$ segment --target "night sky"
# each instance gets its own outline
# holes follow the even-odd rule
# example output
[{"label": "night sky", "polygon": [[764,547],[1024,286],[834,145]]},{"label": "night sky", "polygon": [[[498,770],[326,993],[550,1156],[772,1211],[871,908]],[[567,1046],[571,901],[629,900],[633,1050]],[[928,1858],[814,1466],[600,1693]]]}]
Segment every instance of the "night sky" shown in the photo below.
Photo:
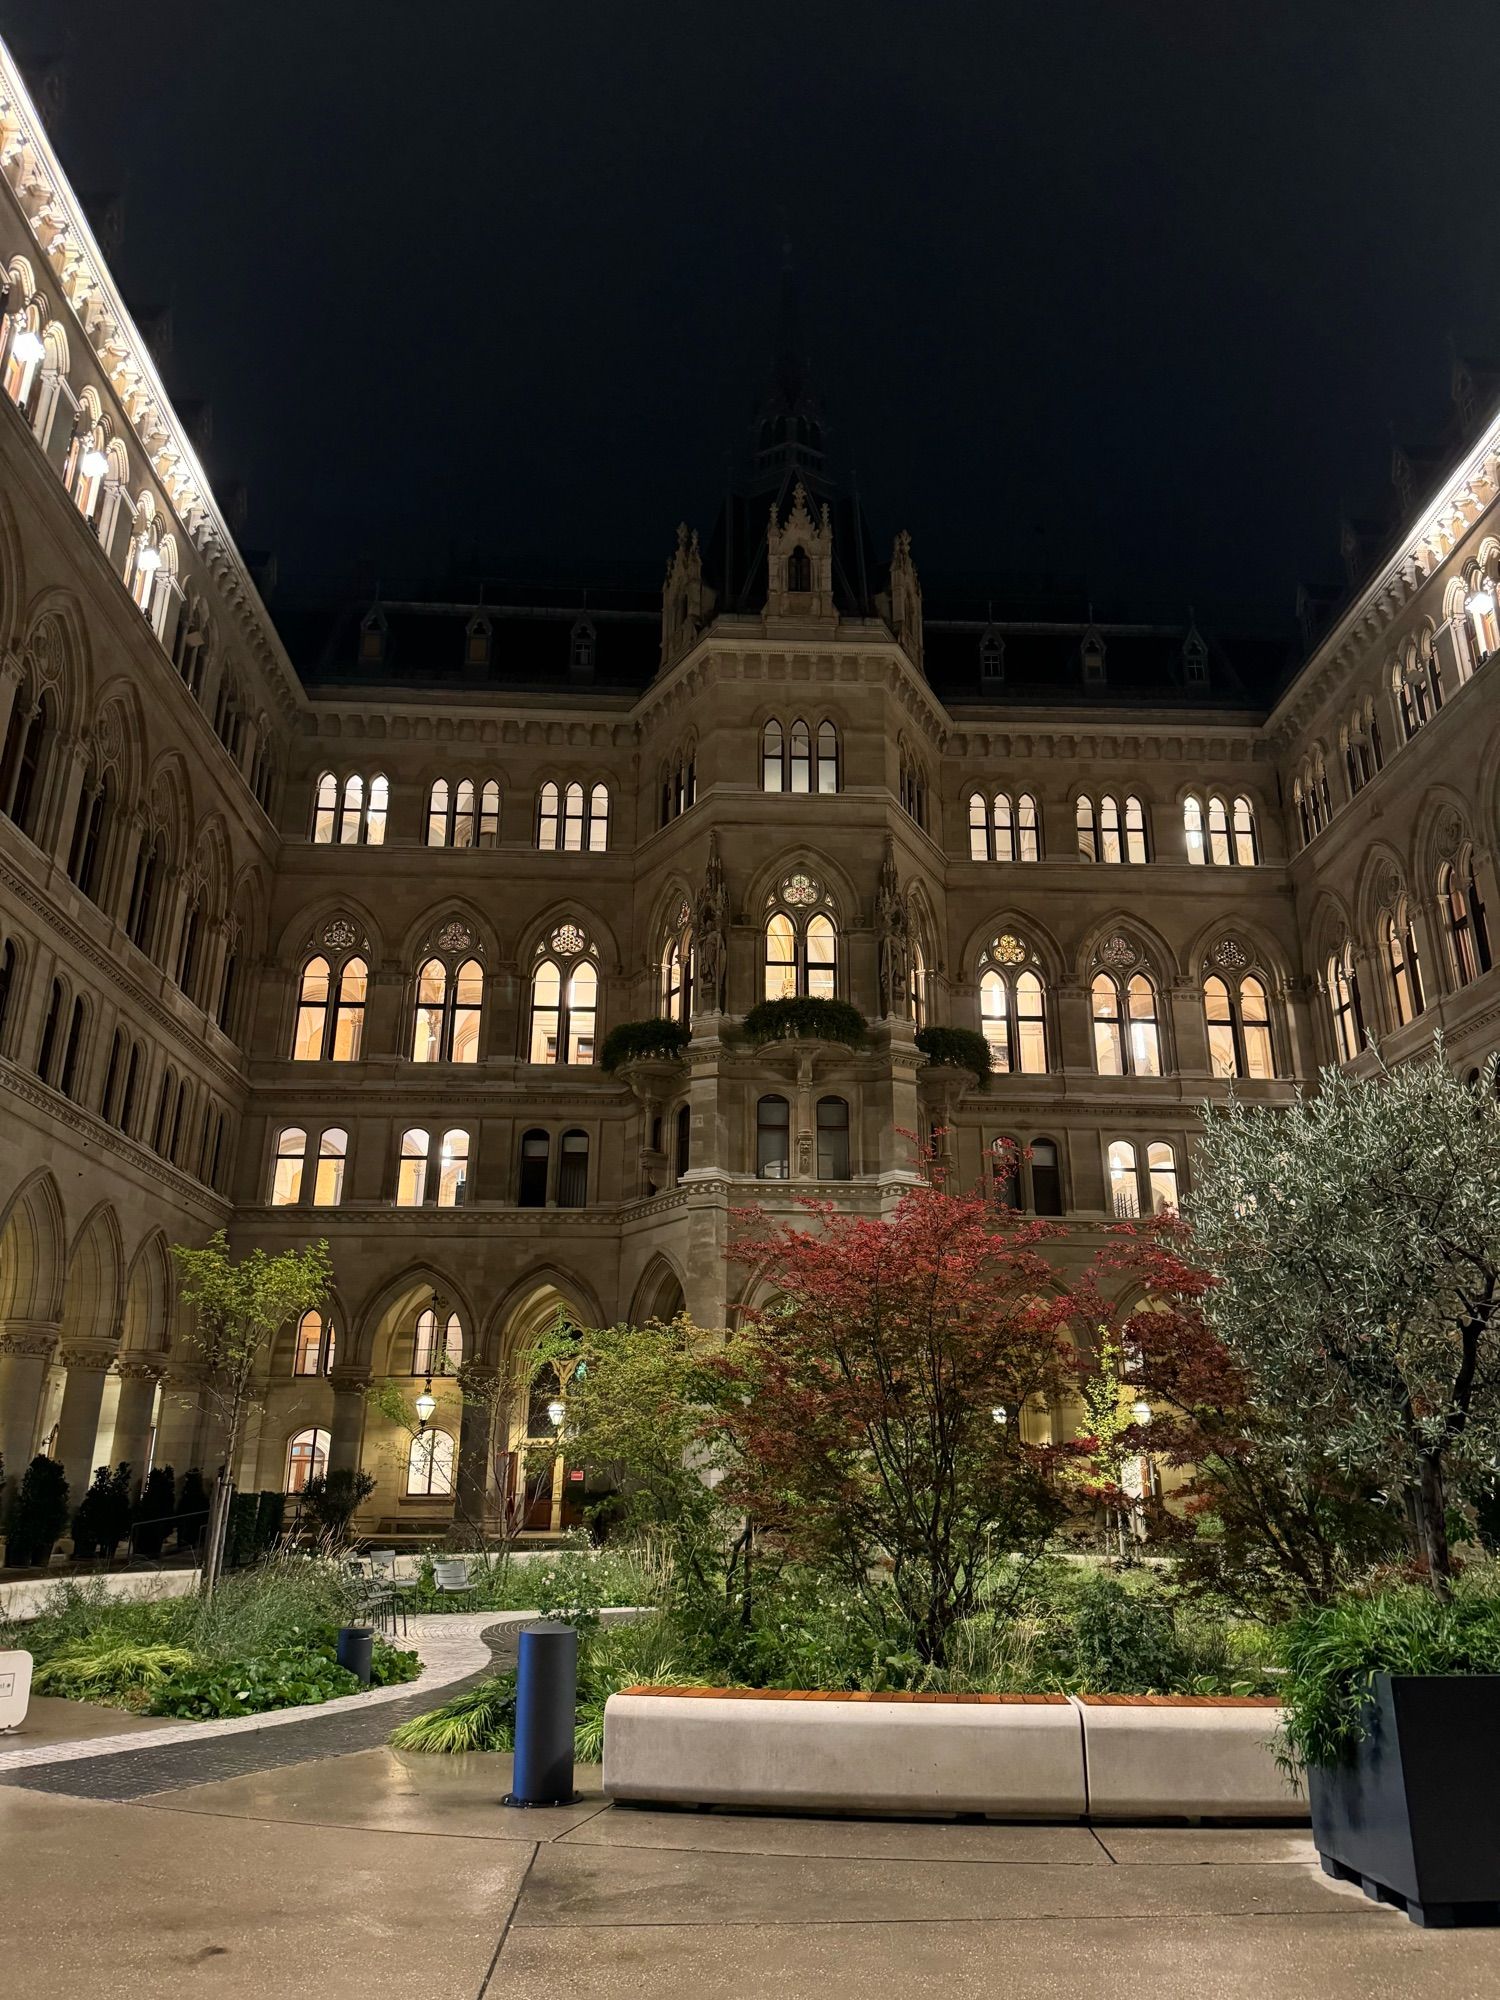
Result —
[{"label": "night sky", "polygon": [[707,529],[771,353],[781,232],[796,245],[804,340],[825,393],[837,460],[854,470],[880,540],[907,525],[926,580],[990,578],[996,605],[1049,588],[1060,612],[1182,617],[1277,631],[1289,624],[1296,582],[1338,578],[1337,513],[1387,506],[1390,438],[1423,446],[1447,420],[1449,352],[1500,353],[1494,5],[1474,0],[1423,9],[1391,0],[1030,4],[917,0],[768,6],[659,0],[244,0],[218,7],[176,0],[0,0],[0,29],[20,56],[67,50],[67,107],[53,135],[75,187],[124,191],[127,235],[114,269],[133,305],[172,304],[171,390],[213,402],[210,477],[249,488],[246,546],[276,551],[285,597],[349,591],[362,559],[392,592],[434,582],[453,560],[503,578],[658,572],[679,517]]}]

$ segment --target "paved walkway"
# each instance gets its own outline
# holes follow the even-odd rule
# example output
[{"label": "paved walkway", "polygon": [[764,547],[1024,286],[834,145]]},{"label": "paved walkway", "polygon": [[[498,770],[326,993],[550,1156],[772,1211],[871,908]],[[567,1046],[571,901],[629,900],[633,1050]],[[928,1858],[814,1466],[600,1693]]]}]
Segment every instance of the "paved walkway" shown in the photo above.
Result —
[{"label": "paved walkway", "polygon": [[5,1988],[35,2000],[306,2000],[668,2000],[898,2000],[924,1995],[956,2000],[1115,2000],[1137,1991],[1157,2000],[1495,2000],[1500,1994],[1500,1932],[1424,1932],[1321,1876],[1306,1833],[1282,1829],[1098,1828],[818,1820],[614,1809],[602,1798],[597,1770],[580,1771],[581,1800],[567,1809],[525,1813],[503,1808],[510,1759],[413,1757],[373,1748],[112,1803],[15,1787],[0,1791],[0,1850],[6,1855],[0,1933]]}]

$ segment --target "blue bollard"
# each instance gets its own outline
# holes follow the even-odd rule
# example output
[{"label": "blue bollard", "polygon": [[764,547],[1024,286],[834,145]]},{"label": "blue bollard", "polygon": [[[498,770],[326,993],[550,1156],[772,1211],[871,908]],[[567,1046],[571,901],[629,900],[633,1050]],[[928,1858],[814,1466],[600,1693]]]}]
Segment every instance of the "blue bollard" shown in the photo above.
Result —
[{"label": "blue bollard", "polygon": [[574,1743],[578,1641],[577,1628],[551,1619],[524,1627],[520,1633],[512,1791],[502,1802],[513,1806],[543,1806],[570,1803],[574,1797]]}]

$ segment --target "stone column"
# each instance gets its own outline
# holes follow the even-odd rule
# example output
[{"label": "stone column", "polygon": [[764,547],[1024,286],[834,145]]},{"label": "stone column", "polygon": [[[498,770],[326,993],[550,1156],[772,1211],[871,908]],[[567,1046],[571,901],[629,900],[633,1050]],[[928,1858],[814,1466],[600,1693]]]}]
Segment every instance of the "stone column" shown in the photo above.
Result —
[{"label": "stone column", "polygon": [[24,676],[24,669],[20,657],[14,653],[8,652],[0,656],[0,743],[3,743],[8,732],[17,693]]},{"label": "stone column", "polygon": [[127,1462],[131,1466],[133,1488],[138,1488],[144,1480],[157,1388],[164,1372],[160,1365],[122,1359],[115,1364],[120,1383],[113,1440],[110,1456],[113,1463]]},{"label": "stone column", "polygon": [[123,927],[129,916],[128,899],[134,883],[135,870],[146,827],[143,815],[138,811],[117,815],[112,830],[98,897],[99,905]]},{"label": "stone column", "polygon": [[200,1370],[184,1365],[172,1366],[163,1381],[155,1464],[172,1468],[179,1483],[189,1467],[199,1463],[198,1439],[202,1416]]},{"label": "stone column", "polygon": [[100,1414],[106,1375],[114,1360],[114,1350],[93,1345],[72,1345],[62,1348],[59,1357],[67,1372],[60,1415],[56,1455],[67,1477],[70,1506],[80,1504],[95,1470]]},{"label": "stone column", "polygon": [[79,800],[88,759],[88,749],[79,739],[70,738],[55,743],[53,759],[46,774],[47,822],[38,828],[37,843],[45,849],[59,868],[65,871],[69,860]]},{"label": "stone column", "polygon": [[[1173,980],[1168,995],[1178,1075],[1205,1077],[1211,1074],[1206,1020],[1201,986],[1194,980]],[[1230,968],[1220,975],[1231,988],[1237,973]],[[1170,1048],[1163,1047],[1164,1067],[1171,1054]]]},{"label": "stone column", "polygon": [[497,1510],[499,1497],[495,1490],[493,1440],[496,1411],[496,1371],[475,1365],[464,1369],[467,1388],[461,1411],[457,1469],[455,1519],[462,1525],[479,1525]]},{"label": "stone column", "polygon": [[58,1335],[57,1325],[43,1322],[10,1321],[0,1335],[0,1448],[7,1490],[19,1482],[35,1452],[42,1397]]},{"label": "stone column", "polygon": [[1057,988],[1054,1039],[1048,1051],[1054,1073],[1093,1073],[1092,1022],[1089,991],[1086,985],[1062,983]]},{"label": "stone column", "polygon": [[335,1372],[331,1379],[333,1395],[333,1413],[331,1422],[328,1470],[357,1472],[360,1467],[369,1381],[367,1376]]}]

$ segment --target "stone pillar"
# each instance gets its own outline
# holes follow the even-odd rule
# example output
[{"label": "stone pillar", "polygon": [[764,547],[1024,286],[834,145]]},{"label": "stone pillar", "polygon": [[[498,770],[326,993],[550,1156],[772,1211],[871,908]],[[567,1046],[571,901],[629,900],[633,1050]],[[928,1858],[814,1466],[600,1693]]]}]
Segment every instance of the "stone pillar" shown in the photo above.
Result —
[{"label": "stone pillar", "polygon": [[48,799],[46,823],[38,827],[37,844],[45,849],[59,868],[66,872],[88,756],[87,747],[75,737],[55,743],[53,760],[47,774],[45,793]]},{"label": "stone pillar", "polygon": [[8,732],[18,690],[23,680],[24,670],[20,657],[14,653],[8,652],[0,656],[0,743],[3,743]]},{"label": "stone pillar", "polygon": [[[1173,980],[1168,999],[1172,1023],[1172,1039],[1175,1044],[1177,1074],[1206,1078],[1210,1073],[1206,1020],[1201,986],[1193,980]],[[1231,968],[1221,975],[1230,986],[1237,975]],[[1170,1045],[1163,1048],[1164,1067],[1169,1063]]]},{"label": "stone pillar", "polygon": [[10,1321],[0,1335],[0,1450],[8,1490],[18,1483],[35,1452],[42,1397],[58,1335],[57,1325],[43,1322]]},{"label": "stone pillar", "polygon": [[98,897],[99,905],[122,926],[130,915],[127,904],[133,884],[138,856],[145,833],[145,819],[138,810],[127,814],[117,814],[112,828]]},{"label": "stone pillar", "polygon": [[328,1470],[357,1472],[360,1467],[369,1381],[367,1376],[335,1372],[331,1379],[333,1395],[333,1413],[331,1422]]},{"label": "stone pillar", "polygon": [[1049,1052],[1054,1073],[1091,1073],[1093,1069],[1093,1047],[1089,992],[1087,986],[1064,983],[1057,987],[1055,1038]]},{"label": "stone pillar", "polygon": [[195,1368],[179,1365],[171,1368],[163,1381],[155,1464],[172,1468],[179,1482],[189,1467],[200,1463],[198,1441],[203,1412],[201,1405],[201,1373]]},{"label": "stone pillar", "polygon": [[144,1481],[157,1388],[164,1371],[158,1364],[120,1359],[116,1365],[120,1385],[110,1457],[113,1463],[128,1462],[131,1468],[133,1489]]},{"label": "stone pillar", "polygon": [[455,1517],[460,1524],[477,1526],[498,1510],[499,1500],[495,1482],[493,1441],[496,1427],[496,1371],[476,1365],[465,1369],[466,1390],[460,1416]]},{"label": "stone pillar", "polygon": [[114,1359],[114,1350],[93,1345],[72,1345],[62,1348],[59,1358],[67,1371],[60,1416],[56,1454],[67,1477],[70,1506],[80,1504],[95,1471],[100,1414],[106,1375]]}]

